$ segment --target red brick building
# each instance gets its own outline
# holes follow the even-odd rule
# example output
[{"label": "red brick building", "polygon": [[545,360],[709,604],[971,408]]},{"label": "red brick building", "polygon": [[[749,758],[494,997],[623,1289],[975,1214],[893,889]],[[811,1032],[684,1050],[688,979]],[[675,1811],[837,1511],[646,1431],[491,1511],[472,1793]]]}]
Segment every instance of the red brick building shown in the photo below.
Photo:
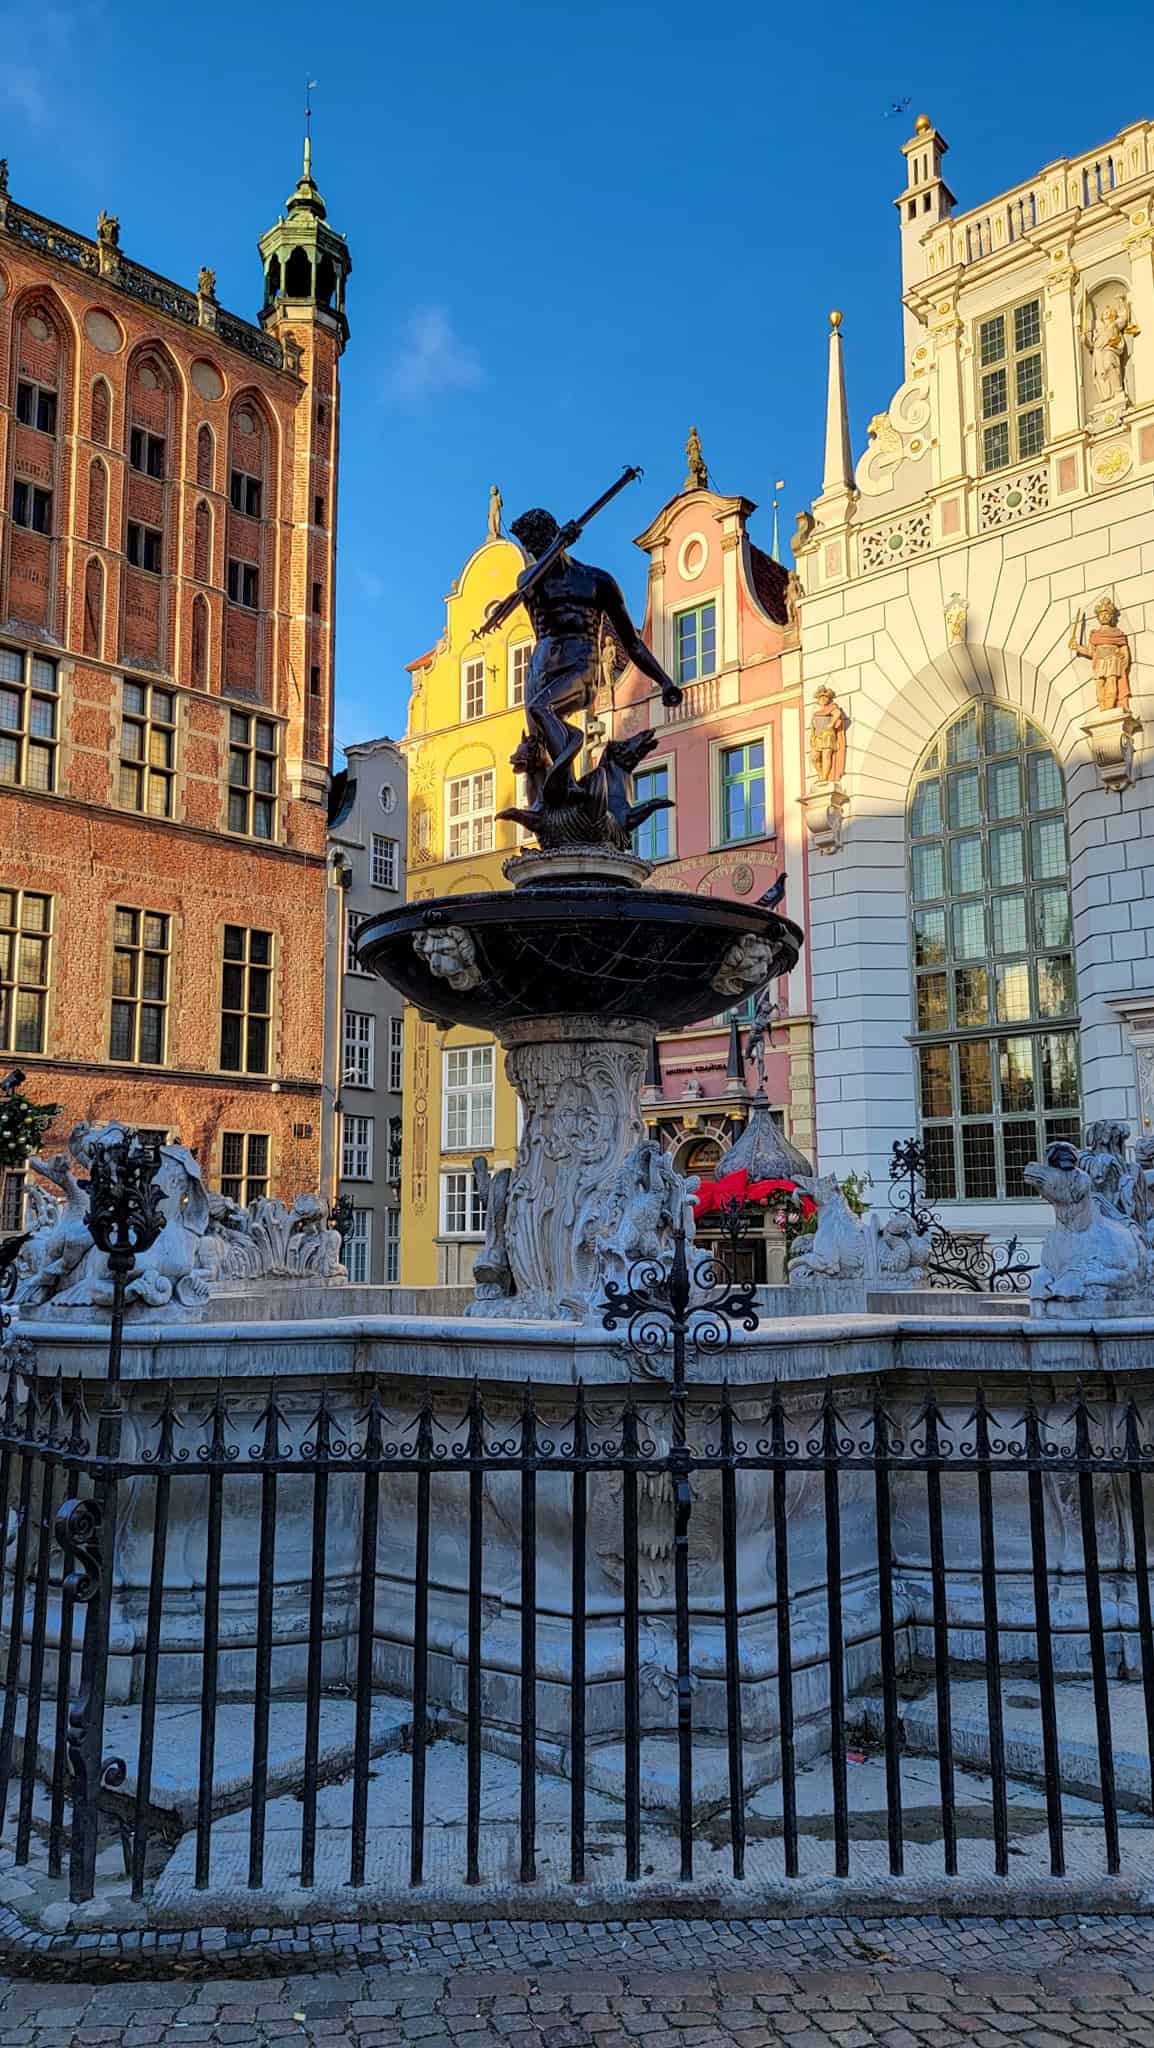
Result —
[{"label": "red brick building", "polygon": [[118,1116],[183,1136],[214,1181],[241,1195],[318,1186],[334,1119],[324,1098],[326,815],[331,720],[336,487],[347,246],[327,223],[306,151],[305,169],[282,218],[259,242],[265,293],[258,327],[219,307],[211,270],[192,292],[147,270],[121,250],[118,222],[103,215],[91,240],[16,204],[0,172],[0,1061],[26,1069],[31,1094],[62,1103],[56,1136],[81,1117]]}]

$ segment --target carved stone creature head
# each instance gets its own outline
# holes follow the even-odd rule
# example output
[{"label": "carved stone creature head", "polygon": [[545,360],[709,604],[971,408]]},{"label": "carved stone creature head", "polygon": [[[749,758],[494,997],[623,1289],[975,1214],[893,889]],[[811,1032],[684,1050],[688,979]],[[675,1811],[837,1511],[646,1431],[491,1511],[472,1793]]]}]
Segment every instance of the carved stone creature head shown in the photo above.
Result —
[{"label": "carved stone creature head", "polygon": [[449,925],[439,928],[435,927],[415,934],[413,941],[414,950],[425,963],[433,976],[447,981],[450,987],[461,992],[477,986],[482,977],[476,958],[473,937],[464,927]]},{"label": "carved stone creature head", "polygon": [[1069,1141],[1062,1140],[1052,1143],[1047,1149],[1045,1163],[1032,1162],[1023,1169],[1023,1179],[1054,1207],[1059,1225],[1071,1226],[1074,1211],[1083,1203],[1089,1205],[1092,1189],[1091,1177],[1079,1163],[1078,1151]]},{"label": "carved stone creature head", "polygon": [[722,995],[743,995],[762,987],[771,976],[774,960],[774,948],[769,938],[748,932],[730,946],[712,982],[713,988]]}]

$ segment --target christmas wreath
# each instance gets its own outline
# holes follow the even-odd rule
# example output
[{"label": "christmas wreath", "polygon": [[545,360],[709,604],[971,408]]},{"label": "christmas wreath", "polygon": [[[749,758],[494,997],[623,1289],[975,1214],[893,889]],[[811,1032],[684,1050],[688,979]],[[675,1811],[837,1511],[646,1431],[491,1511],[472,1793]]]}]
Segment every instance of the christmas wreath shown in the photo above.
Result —
[{"label": "christmas wreath", "polygon": [[35,1104],[21,1093],[0,1094],[0,1169],[24,1169],[30,1155],[38,1146],[60,1109],[59,1104]]}]

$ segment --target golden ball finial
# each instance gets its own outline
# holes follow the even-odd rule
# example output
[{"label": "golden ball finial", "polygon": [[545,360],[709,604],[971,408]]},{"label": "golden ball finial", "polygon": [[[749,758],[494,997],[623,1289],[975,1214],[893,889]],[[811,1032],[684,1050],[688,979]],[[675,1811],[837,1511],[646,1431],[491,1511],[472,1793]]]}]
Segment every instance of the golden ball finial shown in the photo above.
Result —
[{"label": "golden ball finial", "polygon": [[831,329],[835,331],[839,329],[842,322],[843,316],[841,311],[836,309],[829,312],[829,322]]},{"label": "golden ball finial", "polygon": [[915,124],[915,134],[924,135],[930,133],[933,125],[929,116],[922,112],[917,118]]}]

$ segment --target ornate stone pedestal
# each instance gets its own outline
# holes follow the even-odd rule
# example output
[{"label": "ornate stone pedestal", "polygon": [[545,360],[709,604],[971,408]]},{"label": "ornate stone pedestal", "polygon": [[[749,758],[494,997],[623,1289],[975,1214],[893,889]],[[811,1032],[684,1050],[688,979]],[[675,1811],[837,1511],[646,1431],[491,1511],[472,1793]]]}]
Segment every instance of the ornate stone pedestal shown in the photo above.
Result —
[{"label": "ornate stone pedestal", "polygon": [[800,801],[810,842],[815,851],[826,854],[836,853],[841,845],[844,815],[850,802],[848,794],[839,784],[820,787],[802,797]]},{"label": "ornate stone pedestal", "polygon": [[1119,790],[1129,786],[1136,778],[1137,773],[1134,756],[1135,738],[1141,729],[1140,723],[1131,711],[1115,708],[1092,711],[1084,721],[1082,729],[1087,738],[1100,782],[1105,790]]},{"label": "ornate stone pedestal", "polygon": [[478,1303],[479,1310],[525,1319],[586,1317],[598,1280],[597,1240],[611,1190],[629,1154],[645,1139],[639,1096],[652,1027],[635,1019],[610,1019],[579,1014],[529,1020],[501,1027],[508,1075],[524,1108],[523,1132],[506,1197],[503,1239],[515,1289],[512,1299]]}]

